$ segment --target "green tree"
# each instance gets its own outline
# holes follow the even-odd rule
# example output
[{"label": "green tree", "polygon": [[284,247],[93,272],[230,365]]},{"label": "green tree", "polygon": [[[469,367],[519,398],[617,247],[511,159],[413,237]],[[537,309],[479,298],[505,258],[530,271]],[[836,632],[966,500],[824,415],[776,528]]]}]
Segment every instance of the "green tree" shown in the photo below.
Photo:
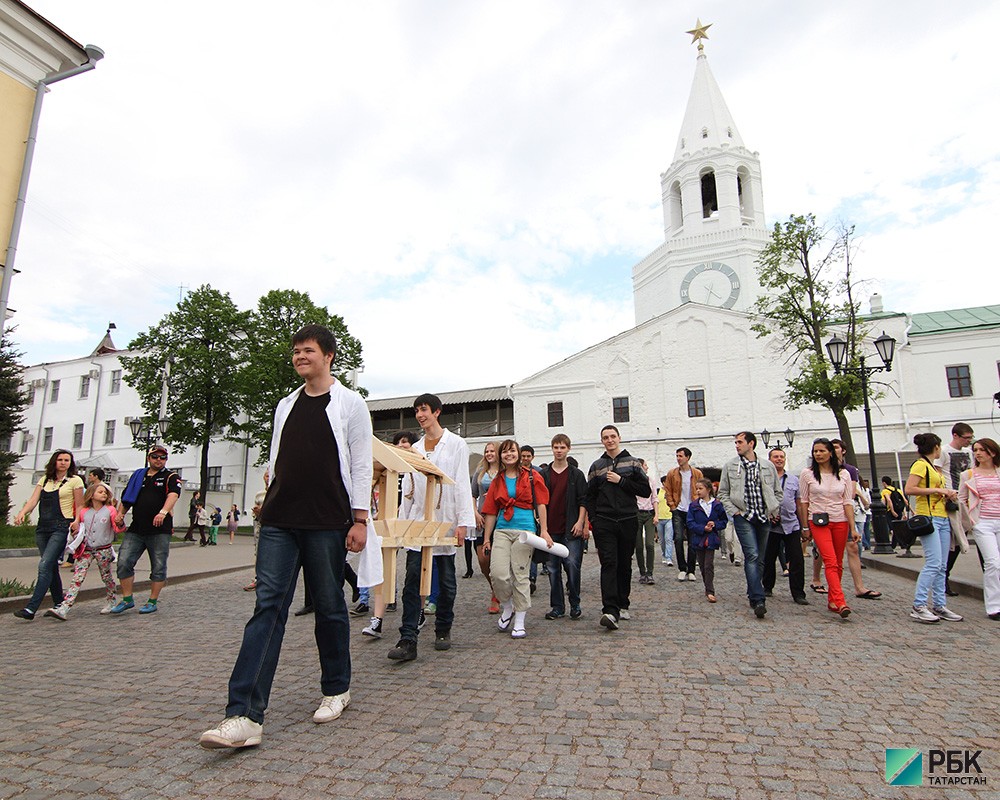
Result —
[{"label": "green tree", "polygon": [[240,407],[238,376],[248,349],[248,314],[239,310],[229,296],[206,284],[190,293],[156,324],[140,334],[129,343],[129,349],[139,351],[139,355],[121,357],[126,382],[138,391],[145,414],[154,419],[158,418],[165,363],[171,362],[168,385],[167,412],[171,421],[165,441],[182,452],[189,445],[200,447],[200,489],[204,498],[208,485],[209,452],[212,438],[223,435],[236,425]]},{"label": "green tree", "polygon": [[0,520],[6,520],[10,509],[10,488],[13,477],[12,468],[20,457],[14,450],[14,439],[23,421],[23,414],[27,401],[26,393],[22,387],[22,367],[18,361],[21,353],[15,350],[11,337],[12,330],[7,332],[0,341],[0,441],[5,445],[0,451]]},{"label": "green tree", "polygon": [[[337,351],[332,370],[341,383],[351,386],[352,371],[363,367],[361,343],[350,334],[342,317],[330,313],[326,307],[316,305],[307,293],[293,290],[272,290],[259,299],[256,308],[249,313],[247,325],[250,346],[246,361],[239,372],[240,404],[247,417],[229,437],[257,447],[260,453],[258,463],[264,463],[269,452],[273,427],[273,414],[277,403],[302,383],[291,363],[291,336],[309,322],[322,325],[333,331],[337,341]],[[368,393],[359,388],[363,396]]]},{"label": "green tree", "polygon": [[760,338],[773,335],[779,339],[787,363],[797,371],[787,379],[786,407],[792,410],[811,403],[819,403],[831,409],[851,461],[855,460],[853,441],[846,413],[863,405],[860,377],[850,375],[834,375],[826,357],[825,346],[832,324],[847,343],[847,365],[852,366],[859,364],[859,344],[867,332],[858,320],[860,305],[854,299],[856,285],[852,276],[853,226],[843,226],[833,229],[819,225],[814,215],[791,215],[785,223],[775,223],[770,242],[757,258],[758,280],[764,292],[753,308],[754,320],[752,328]]}]

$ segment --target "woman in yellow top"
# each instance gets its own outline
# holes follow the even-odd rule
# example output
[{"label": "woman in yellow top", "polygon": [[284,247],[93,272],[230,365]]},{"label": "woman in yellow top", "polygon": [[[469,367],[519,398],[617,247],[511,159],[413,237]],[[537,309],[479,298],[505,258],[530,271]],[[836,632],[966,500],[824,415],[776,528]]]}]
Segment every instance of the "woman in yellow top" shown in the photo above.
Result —
[{"label": "woman in yellow top", "polygon": [[942,619],[949,621],[961,621],[963,617],[949,610],[945,604],[945,581],[946,567],[951,540],[951,530],[945,501],[957,499],[957,492],[947,488],[941,471],[932,463],[941,455],[941,439],[934,433],[921,433],[913,437],[920,458],[912,464],[905,486],[905,494],[916,498],[915,514],[929,516],[933,526],[932,532],[919,537],[926,562],[917,579],[914,603],[909,617],[921,623],[936,623]]},{"label": "woman in yellow top", "polygon": [[29,621],[33,619],[47,591],[51,591],[53,606],[59,606],[63,600],[63,588],[58,569],[60,558],[67,544],[67,535],[71,528],[76,529],[78,525],[74,520],[76,510],[82,507],[84,484],[78,475],[72,452],[65,450],[56,450],[47,462],[44,477],[40,479],[32,494],[14,520],[14,525],[21,525],[27,516],[35,507],[39,506],[39,519],[36,531],[36,543],[41,556],[34,591],[26,607],[13,612],[16,617]]},{"label": "woman in yellow top", "polygon": [[660,478],[661,486],[656,493],[656,516],[657,520],[656,527],[662,554],[662,563],[667,566],[673,566],[672,555],[673,542],[672,513],[667,502],[667,476],[665,475]]}]

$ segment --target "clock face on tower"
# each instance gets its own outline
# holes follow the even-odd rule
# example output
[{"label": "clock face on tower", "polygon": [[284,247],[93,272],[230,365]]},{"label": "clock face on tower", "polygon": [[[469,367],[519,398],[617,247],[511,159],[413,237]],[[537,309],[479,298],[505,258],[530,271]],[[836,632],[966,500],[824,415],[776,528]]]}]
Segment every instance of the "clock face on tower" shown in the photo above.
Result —
[{"label": "clock face on tower", "polygon": [[726,308],[733,308],[739,297],[740,291],[740,281],[735,271],[724,262],[705,262],[694,267],[685,275],[680,287],[680,303],[696,302]]}]

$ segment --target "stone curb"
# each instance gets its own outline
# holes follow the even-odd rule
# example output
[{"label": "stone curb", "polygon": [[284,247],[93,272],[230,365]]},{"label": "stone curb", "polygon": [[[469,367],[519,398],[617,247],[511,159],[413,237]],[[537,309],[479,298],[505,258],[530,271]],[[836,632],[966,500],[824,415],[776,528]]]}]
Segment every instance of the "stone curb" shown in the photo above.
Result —
[{"label": "stone curb", "polygon": [[[869,555],[862,555],[862,562],[867,566],[876,570],[887,572],[895,575],[912,579],[915,583],[920,571],[894,562],[896,561],[896,556],[886,556],[881,558]],[[975,598],[982,601],[984,597],[982,587],[960,580],[952,578],[949,582],[952,589],[963,596]]]}]

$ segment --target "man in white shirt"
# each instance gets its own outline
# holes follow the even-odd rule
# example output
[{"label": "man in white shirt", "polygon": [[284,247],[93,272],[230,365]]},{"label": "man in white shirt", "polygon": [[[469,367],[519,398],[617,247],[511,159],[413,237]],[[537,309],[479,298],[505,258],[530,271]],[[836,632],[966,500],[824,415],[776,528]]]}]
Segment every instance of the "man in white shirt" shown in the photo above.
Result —
[{"label": "man in white shirt", "polygon": [[[451,523],[454,543],[433,547],[434,569],[438,572],[439,589],[435,619],[435,650],[449,650],[451,645],[450,635],[454,616],[454,605],[457,589],[455,570],[456,547],[463,545],[467,529],[476,526],[469,470],[469,452],[465,440],[442,427],[439,422],[442,406],[440,399],[432,394],[422,394],[413,401],[414,415],[424,435],[412,448],[433,463],[454,481],[453,485],[443,485],[432,517],[438,521]],[[399,642],[388,652],[388,658],[398,661],[410,661],[416,659],[419,619],[422,606],[419,590],[422,556],[419,547],[407,550],[405,583],[402,594],[403,610]],[[413,520],[425,520],[426,478],[422,473],[413,473],[414,487],[412,498],[405,498],[402,517]]]},{"label": "man in white shirt", "polygon": [[[958,422],[952,428],[952,440],[941,448],[941,454],[936,463],[942,470],[946,487],[958,491],[961,473],[972,467],[971,444],[974,438],[973,428],[965,422]],[[950,573],[961,551],[957,546],[949,552],[946,570],[946,595],[957,596],[957,592],[953,591],[950,585]],[[951,527],[953,545],[959,538],[956,530],[962,524],[957,510],[948,514]]]}]

